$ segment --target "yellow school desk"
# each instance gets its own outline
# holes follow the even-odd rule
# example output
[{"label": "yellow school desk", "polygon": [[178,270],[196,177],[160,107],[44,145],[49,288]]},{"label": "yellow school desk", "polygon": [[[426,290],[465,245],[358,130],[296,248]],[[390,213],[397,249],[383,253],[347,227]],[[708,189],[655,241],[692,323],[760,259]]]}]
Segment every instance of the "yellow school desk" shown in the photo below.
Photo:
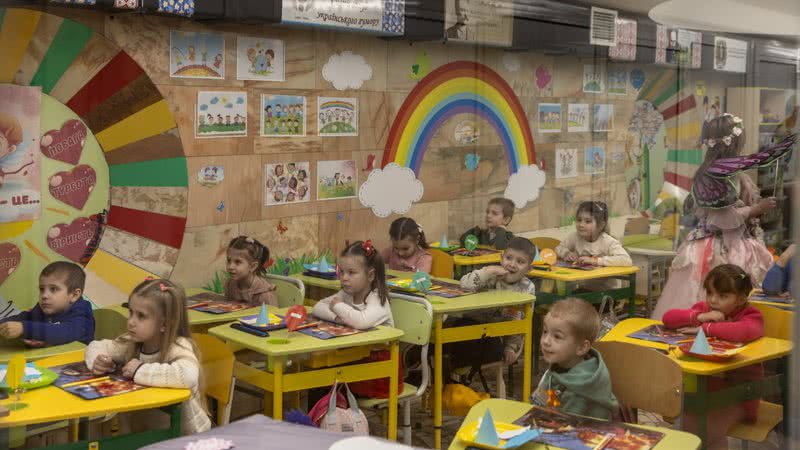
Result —
[{"label": "yellow school desk", "polygon": [[752,303],[776,307],[782,309],[794,311],[795,309],[795,302],[794,298],[787,298],[785,302],[774,301],[764,300],[760,300],[751,296],[757,294],[763,294],[759,289],[755,289],[751,294],[749,301]]},{"label": "yellow school desk", "polygon": [[[744,349],[734,357],[724,362],[711,362],[684,355],[678,350],[668,353],[680,366],[684,374],[684,411],[697,415],[699,437],[704,441],[708,412],[748,400],[769,396],[780,389],[784,405],[788,405],[787,400],[787,379],[785,371],[776,375],[767,376],[760,380],[744,382],[734,386],[712,392],[708,392],[708,381],[710,377],[750,365],[783,358],[791,354],[792,348],[792,341],[767,337],[763,337],[746,345]],[[669,346],[663,343],[647,341],[629,337],[631,333],[662,322],[650,319],[632,318],[621,322],[602,338],[603,341],[620,341],[669,352]],[[785,416],[788,408],[784,408]]]},{"label": "yellow school desk", "polygon": [[[323,340],[298,332],[289,333],[286,329],[271,331],[269,337],[260,337],[231,328],[229,323],[211,328],[208,332],[234,346],[251,350],[267,357],[267,366],[273,369],[272,373],[254,368],[237,360],[234,371],[237,379],[253,385],[272,393],[272,417],[278,420],[282,420],[284,392],[296,392],[318,387],[330,387],[335,381],[348,382],[385,378],[390,378],[389,417],[388,438],[396,441],[398,400],[397,394],[399,363],[399,339],[404,334],[400,329],[380,326],[373,330],[353,335]],[[380,344],[389,344],[391,357],[389,361],[361,363],[357,362],[344,365],[313,370],[299,369],[285,374],[287,360],[293,356],[308,355],[316,352],[333,351],[355,347],[371,347]],[[288,308],[280,309],[269,309],[276,314],[285,315]],[[265,415],[268,407],[270,398],[265,395]],[[294,368],[302,365],[295,361]]]},{"label": "yellow school desk", "polygon": [[486,265],[496,265],[500,264],[502,257],[502,251],[497,251],[497,253],[478,256],[465,256],[457,255],[453,256],[454,276],[456,279],[460,279],[465,274]]},{"label": "yellow school desk", "polygon": [[[106,398],[91,400],[85,400],[52,385],[44,388],[30,390],[22,394],[20,400],[29,406],[17,411],[11,411],[9,416],[0,418],[0,448],[8,448],[9,428],[66,420],[79,420],[79,442],[57,447],[61,449],[88,449],[92,441],[88,440],[88,418],[109,414],[160,408],[165,408],[170,416],[170,428],[154,430],[111,437],[99,440],[99,448],[110,448],[123,450],[136,449],[148,444],[181,436],[181,403],[189,399],[190,389],[150,388]],[[46,359],[39,362],[42,367],[49,367],[82,361],[85,353],[81,350]],[[7,407],[14,402],[10,398],[0,402],[0,404]]]},{"label": "yellow school desk", "polygon": [[[527,403],[501,399],[486,399],[473,406],[462,423],[462,427],[466,426],[483,417],[487,409],[491,411],[492,418],[496,421],[510,423],[521,417],[531,408],[531,404]],[[631,425],[641,428],[656,431],[664,434],[664,438],[655,446],[653,450],[695,450],[700,447],[701,441],[697,436],[681,431],[666,428],[635,425]],[[538,443],[529,443],[518,448],[522,450],[545,450],[558,448]],[[464,450],[469,446],[456,437],[455,437],[448,450]]]},{"label": "yellow school desk", "polygon": [[25,346],[22,341],[17,339],[11,340],[0,339],[0,363],[6,363],[15,355],[21,353],[25,358],[29,362],[76,351],[82,351],[86,346],[79,342],[72,342],[67,344],[56,346],[51,346],[40,348],[33,348]]}]

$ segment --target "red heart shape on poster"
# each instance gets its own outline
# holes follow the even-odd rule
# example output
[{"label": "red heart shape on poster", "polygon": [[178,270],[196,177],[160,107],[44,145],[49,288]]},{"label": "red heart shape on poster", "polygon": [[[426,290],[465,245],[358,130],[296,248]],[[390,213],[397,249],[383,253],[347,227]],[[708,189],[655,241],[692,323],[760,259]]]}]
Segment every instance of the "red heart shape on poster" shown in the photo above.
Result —
[{"label": "red heart shape on poster", "polygon": [[97,231],[97,222],[85,217],[78,217],[68,225],[63,223],[57,224],[50,228],[47,235],[47,244],[51,249],[74,262],[79,263],[82,256],[95,235]]},{"label": "red heart shape on poster", "polygon": [[51,176],[49,180],[49,191],[54,198],[75,208],[81,210],[85,204],[91,192],[94,188],[97,180],[96,174],[93,168],[87,165],[78,165],[70,171],[63,172],[59,172]]},{"label": "red heart shape on poster", "polygon": [[19,249],[14,243],[2,243],[0,246],[0,284],[2,284],[14,271],[18,267],[21,260],[21,254]]},{"label": "red heart shape on poster", "polygon": [[297,330],[298,327],[305,323],[307,316],[307,311],[303,305],[294,305],[288,309],[285,317],[285,321],[287,326],[287,330],[291,332]]},{"label": "red heart shape on poster", "polygon": [[49,158],[75,165],[79,162],[88,132],[86,127],[80,120],[74,119],[70,119],[63,124],[59,130],[51,130],[45,133],[40,140],[40,148],[43,154]]}]

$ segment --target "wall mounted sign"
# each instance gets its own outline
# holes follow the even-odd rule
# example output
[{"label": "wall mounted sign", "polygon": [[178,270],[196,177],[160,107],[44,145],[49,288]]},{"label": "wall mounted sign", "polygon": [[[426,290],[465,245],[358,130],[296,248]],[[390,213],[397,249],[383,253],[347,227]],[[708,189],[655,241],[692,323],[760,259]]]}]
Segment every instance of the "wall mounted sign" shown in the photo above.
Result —
[{"label": "wall mounted sign", "polygon": [[295,0],[293,1],[284,1],[282,5],[282,24],[314,25],[323,27],[365,31],[393,35],[404,35],[405,0],[338,0],[334,2],[327,0]]}]

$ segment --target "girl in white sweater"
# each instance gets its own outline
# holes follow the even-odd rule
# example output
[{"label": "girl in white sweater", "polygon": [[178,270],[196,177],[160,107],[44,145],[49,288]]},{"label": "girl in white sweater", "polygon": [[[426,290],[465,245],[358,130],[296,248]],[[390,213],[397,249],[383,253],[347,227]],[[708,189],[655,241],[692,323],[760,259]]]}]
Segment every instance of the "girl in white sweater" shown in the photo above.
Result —
[{"label": "girl in white sweater", "polygon": [[[191,398],[182,405],[182,430],[185,435],[210,430],[211,423],[206,411],[202,383],[202,373],[198,359],[198,352],[191,338],[186,311],[185,293],[183,288],[163,279],[151,279],[140,283],[132,292],[129,299],[129,316],[127,324],[127,333],[114,340],[101,340],[90,343],[85,352],[85,364],[96,374],[112,373],[121,368],[122,375],[141,385],[166,388],[185,388],[191,390]],[[136,420],[140,423],[153,423],[148,421]]]}]

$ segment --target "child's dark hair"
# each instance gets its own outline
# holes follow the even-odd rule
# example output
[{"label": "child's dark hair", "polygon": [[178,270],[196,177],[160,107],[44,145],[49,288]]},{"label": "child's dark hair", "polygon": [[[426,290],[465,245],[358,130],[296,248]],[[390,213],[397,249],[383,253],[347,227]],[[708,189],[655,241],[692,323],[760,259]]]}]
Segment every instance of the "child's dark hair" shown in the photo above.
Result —
[{"label": "child's dark hair", "polygon": [[515,206],[512,200],[506,198],[500,197],[490,199],[488,203],[490,205],[497,205],[501,207],[503,215],[511,220],[513,217],[515,209]]},{"label": "child's dark hair", "polygon": [[389,233],[392,240],[399,241],[408,238],[417,243],[418,246],[424,249],[428,249],[429,248],[424,231],[420,225],[416,223],[415,219],[405,217],[401,217],[393,221],[390,227]]},{"label": "child's dark hair", "polygon": [[341,253],[339,257],[356,256],[360,256],[364,258],[367,269],[374,269],[375,273],[375,277],[371,286],[371,290],[376,290],[383,306],[389,299],[389,294],[386,282],[385,268],[383,260],[380,254],[372,245],[370,241],[357,241],[347,246]]},{"label": "child's dark hair", "polygon": [[704,280],[703,285],[707,292],[712,290],[719,294],[733,294],[740,296],[747,297],[753,289],[753,284],[751,278],[743,269],[736,265],[732,264],[724,264],[716,267],[709,272]]},{"label": "child's dark hair", "polygon": [[597,225],[602,223],[603,227],[602,231],[607,233],[609,232],[608,211],[608,207],[605,202],[595,201],[585,201],[580,203],[576,212],[576,219],[582,213],[586,213],[593,217]]},{"label": "child's dark hair", "polygon": [[257,262],[256,274],[263,275],[267,272],[265,266],[270,257],[269,248],[253,238],[245,236],[239,236],[230,241],[228,248],[238,250],[245,250],[250,258],[252,260]]},{"label": "child's dark hair", "polygon": [[47,265],[40,273],[40,277],[58,274],[65,276],[65,286],[70,293],[79,288],[83,294],[85,287],[85,282],[86,276],[84,270],[78,265],[74,263],[66,261],[57,261]]},{"label": "child's dark hair", "polygon": [[521,237],[513,237],[509,242],[505,250],[511,249],[522,252],[528,258],[528,262],[532,263],[535,257],[537,250],[536,246],[528,239]]}]

